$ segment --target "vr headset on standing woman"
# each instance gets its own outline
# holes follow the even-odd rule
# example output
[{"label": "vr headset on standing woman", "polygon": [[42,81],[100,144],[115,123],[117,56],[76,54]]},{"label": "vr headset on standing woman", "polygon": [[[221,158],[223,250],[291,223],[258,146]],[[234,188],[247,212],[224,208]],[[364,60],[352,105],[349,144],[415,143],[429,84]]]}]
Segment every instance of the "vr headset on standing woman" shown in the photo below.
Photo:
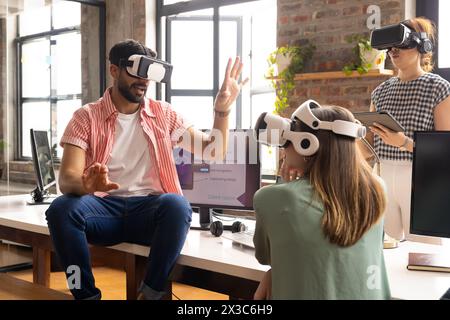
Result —
[{"label": "vr headset on standing woman", "polygon": [[371,46],[376,49],[381,50],[396,48],[403,49],[408,49],[417,48],[421,54],[432,52],[434,47],[426,32],[417,32],[408,27],[405,23],[399,23],[401,24],[391,25],[374,30],[371,35]]}]

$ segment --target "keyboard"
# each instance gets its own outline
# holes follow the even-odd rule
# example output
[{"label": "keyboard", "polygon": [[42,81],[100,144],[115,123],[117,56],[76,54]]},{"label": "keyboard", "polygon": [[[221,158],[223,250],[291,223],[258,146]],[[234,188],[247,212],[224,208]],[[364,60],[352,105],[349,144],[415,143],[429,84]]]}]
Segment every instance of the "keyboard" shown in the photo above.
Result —
[{"label": "keyboard", "polygon": [[222,237],[233,241],[234,242],[244,245],[248,247],[255,248],[253,241],[254,231],[255,230],[248,230],[234,233],[230,232],[223,232]]}]

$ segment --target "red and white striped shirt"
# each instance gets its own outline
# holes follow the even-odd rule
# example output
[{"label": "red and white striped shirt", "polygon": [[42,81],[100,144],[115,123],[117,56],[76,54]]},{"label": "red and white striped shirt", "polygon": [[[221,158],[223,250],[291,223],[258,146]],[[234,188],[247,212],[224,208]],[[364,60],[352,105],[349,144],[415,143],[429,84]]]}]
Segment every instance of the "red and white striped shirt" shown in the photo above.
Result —
[{"label": "red and white striped shirt", "polygon": [[[190,126],[179,113],[173,110],[169,103],[145,98],[141,104],[140,116],[142,128],[149,141],[149,151],[152,163],[157,164],[161,185],[165,193],[182,194],[173,156],[173,148],[186,129]],[[59,144],[63,147],[65,143],[77,146],[86,151],[85,171],[95,162],[106,165],[109,159],[114,142],[115,126],[118,115],[118,111],[111,100],[110,87],[98,101],[85,105],[76,111],[67,126]],[[97,196],[104,196],[108,193],[96,192]]]}]

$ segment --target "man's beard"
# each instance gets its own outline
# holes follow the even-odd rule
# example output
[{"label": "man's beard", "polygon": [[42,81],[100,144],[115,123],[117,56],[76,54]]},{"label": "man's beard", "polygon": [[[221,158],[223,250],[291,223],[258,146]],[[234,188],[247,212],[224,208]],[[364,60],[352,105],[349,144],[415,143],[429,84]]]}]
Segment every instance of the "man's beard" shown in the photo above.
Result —
[{"label": "man's beard", "polygon": [[122,96],[127,100],[132,103],[139,103],[143,100],[145,96],[146,90],[143,91],[145,92],[141,95],[137,95],[135,94],[131,91],[133,87],[138,86],[137,84],[133,84],[129,87],[123,82],[119,80],[118,83],[118,89]]}]

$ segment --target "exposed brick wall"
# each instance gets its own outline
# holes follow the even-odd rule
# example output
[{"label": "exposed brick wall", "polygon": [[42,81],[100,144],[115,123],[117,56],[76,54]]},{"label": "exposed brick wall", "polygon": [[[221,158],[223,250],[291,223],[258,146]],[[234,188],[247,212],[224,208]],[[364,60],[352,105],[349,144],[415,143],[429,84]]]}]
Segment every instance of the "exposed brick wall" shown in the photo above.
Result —
[{"label": "exposed brick wall", "polygon": [[347,79],[317,80],[296,82],[298,83],[291,99],[291,108],[285,112],[288,114],[292,113],[301,103],[308,99],[313,99],[322,104],[330,104],[345,107],[352,111],[368,111],[370,104],[370,96],[372,91],[383,81],[387,79],[387,77],[377,77],[375,78],[369,78],[355,79],[351,78]]},{"label": "exposed brick wall", "polygon": [[[304,72],[340,71],[353,57],[352,49],[354,45],[347,42],[346,37],[353,34],[363,34],[370,35],[367,26],[367,19],[371,16],[367,12],[368,5],[378,5],[381,10],[381,25],[393,24],[403,20],[405,16],[405,0],[278,0],[278,30],[277,46],[301,44],[308,41],[317,47],[312,61],[305,66]],[[373,78],[343,79],[327,80],[297,81],[296,89],[291,100],[291,107],[285,114],[289,114],[303,101],[312,98],[323,104],[336,104],[348,108],[353,111],[358,110],[368,110],[370,102],[370,93],[378,84],[387,79],[387,77]],[[392,67],[388,62],[387,67]]]}]

